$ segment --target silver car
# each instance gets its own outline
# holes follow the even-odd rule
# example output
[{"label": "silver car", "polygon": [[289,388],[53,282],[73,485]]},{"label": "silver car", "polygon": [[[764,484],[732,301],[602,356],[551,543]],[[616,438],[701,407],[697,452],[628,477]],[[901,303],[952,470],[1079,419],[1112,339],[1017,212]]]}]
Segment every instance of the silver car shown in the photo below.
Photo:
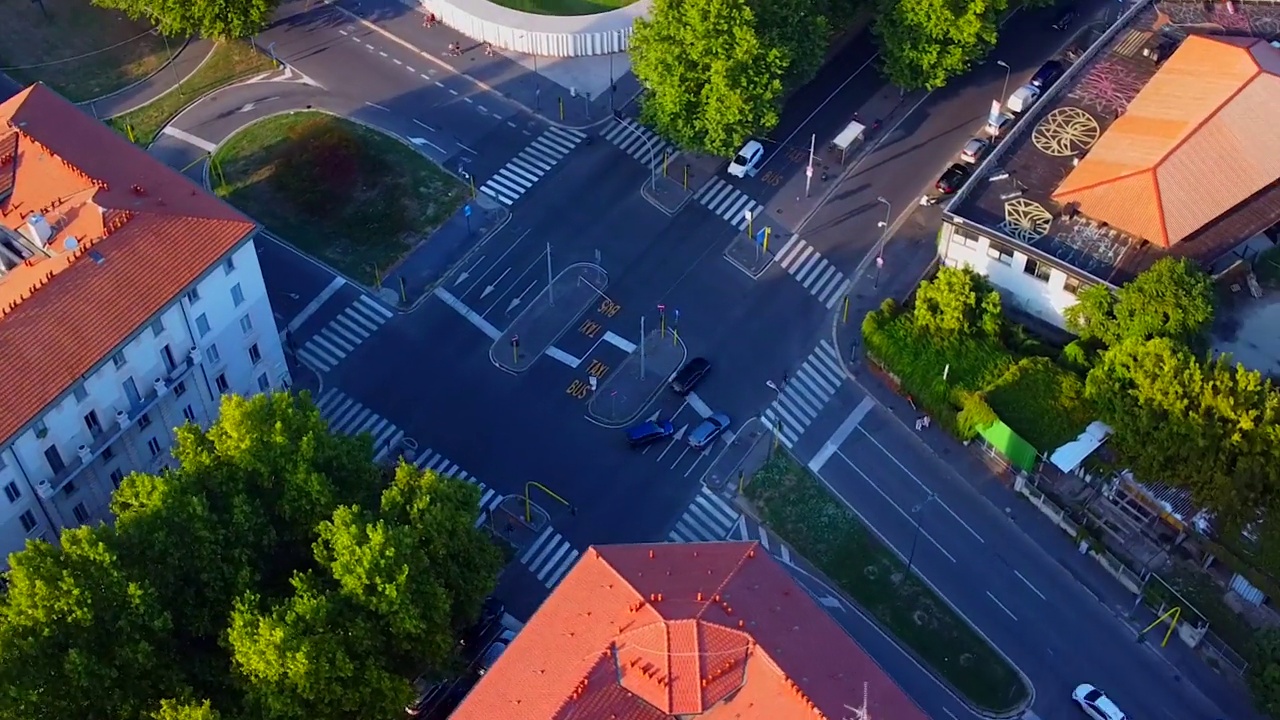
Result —
[{"label": "silver car", "polygon": [[729,427],[731,422],[729,417],[722,413],[714,413],[703,420],[688,436],[689,445],[696,450],[702,450],[707,447]]}]

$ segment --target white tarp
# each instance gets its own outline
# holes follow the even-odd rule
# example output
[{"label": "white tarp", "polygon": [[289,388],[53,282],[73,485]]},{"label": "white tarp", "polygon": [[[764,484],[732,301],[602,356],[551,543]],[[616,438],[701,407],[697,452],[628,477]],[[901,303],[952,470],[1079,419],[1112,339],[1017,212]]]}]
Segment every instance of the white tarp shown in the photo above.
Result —
[{"label": "white tarp", "polygon": [[1098,449],[1112,432],[1111,428],[1101,421],[1094,421],[1075,439],[1065,444],[1053,452],[1050,457],[1050,461],[1064,473],[1073,471],[1091,454]]}]

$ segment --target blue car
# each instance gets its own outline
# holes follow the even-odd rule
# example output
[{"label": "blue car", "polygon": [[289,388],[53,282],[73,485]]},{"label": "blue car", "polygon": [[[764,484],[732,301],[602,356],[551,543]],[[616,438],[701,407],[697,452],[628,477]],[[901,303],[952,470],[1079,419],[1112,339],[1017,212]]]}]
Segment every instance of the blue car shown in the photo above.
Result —
[{"label": "blue car", "polygon": [[675,431],[673,424],[669,419],[643,422],[627,430],[627,436],[630,446],[634,448],[641,448],[671,437]]}]

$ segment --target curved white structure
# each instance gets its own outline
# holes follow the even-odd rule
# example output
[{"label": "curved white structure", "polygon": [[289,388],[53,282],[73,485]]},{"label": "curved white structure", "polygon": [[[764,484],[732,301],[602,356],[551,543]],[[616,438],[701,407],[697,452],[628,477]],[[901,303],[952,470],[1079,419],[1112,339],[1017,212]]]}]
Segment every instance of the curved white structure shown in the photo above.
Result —
[{"label": "curved white structure", "polygon": [[647,16],[651,0],[640,0],[623,8],[598,14],[578,16],[548,16],[517,11],[482,0],[419,0],[418,4],[425,12],[433,12],[443,24],[479,41],[492,43],[495,47],[526,54],[548,57],[578,57],[618,53],[627,51],[636,18]]}]

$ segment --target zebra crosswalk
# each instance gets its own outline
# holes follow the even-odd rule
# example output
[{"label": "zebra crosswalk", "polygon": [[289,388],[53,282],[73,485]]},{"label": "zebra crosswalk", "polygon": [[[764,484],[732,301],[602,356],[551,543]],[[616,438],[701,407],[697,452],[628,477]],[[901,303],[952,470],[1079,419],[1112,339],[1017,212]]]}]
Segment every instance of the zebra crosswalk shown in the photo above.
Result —
[{"label": "zebra crosswalk", "polygon": [[524,565],[549,589],[554,587],[570,569],[580,554],[570,543],[548,524],[519,557],[519,562]]},{"label": "zebra crosswalk", "polygon": [[678,149],[675,145],[661,138],[657,134],[640,124],[629,120],[620,120],[613,123],[601,133],[602,137],[632,157],[651,168],[659,168],[664,158],[675,154]]},{"label": "zebra crosswalk", "polygon": [[804,241],[796,234],[779,251],[775,257],[777,262],[812,294],[829,309],[833,308],[849,290],[852,281],[818,253],[815,248]]},{"label": "zebra crosswalk", "polygon": [[405,434],[395,425],[340,391],[331,388],[323,393],[316,404],[320,414],[328,423],[331,431],[348,435],[367,433],[373,437],[375,452],[374,462],[379,462],[388,457]]},{"label": "zebra crosswalk", "polygon": [[562,159],[577,147],[587,135],[575,130],[549,127],[481,186],[480,190],[504,205],[511,206]]},{"label": "zebra crosswalk", "polygon": [[762,418],[772,431],[777,433],[786,447],[791,448],[826,405],[843,382],[844,375],[839,354],[828,340],[822,340],[801,366],[782,386],[774,401],[762,414]]},{"label": "zebra crosswalk", "polygon": [[742,521],[742,515],[725,500],[703,484],[699,491],[668,535],[668,540],[672,542],[706,542],[727,540],[733,535],[745,539],[745,526]]},{"label": "zebra crosswalk", "polygon": [[694,195],[702,205],[740,230],[745,230],[749,224],[746,214],[749,210],[753,219],[759,217],[765,207],[737,189],[721,177],[715,177],[699,189]]},{"label": "zebra crosswalk", "polygon": [[355,301],[302,345],[297,352],[298,358],[306,365],[319,372],[328,372],[393,316],[393,312],[366,295],[360,295]]},{"label": "zebra crosswalk", "polygon": [[426,449],[414,460],[414,465],[420,469],[433,471],[440,475],[446,476],[462,480],[477,486],[481,490],[480,513],[475,523],[475,527],[480,527],[504,497],[492,488],[487,486],[439,453]]}]

